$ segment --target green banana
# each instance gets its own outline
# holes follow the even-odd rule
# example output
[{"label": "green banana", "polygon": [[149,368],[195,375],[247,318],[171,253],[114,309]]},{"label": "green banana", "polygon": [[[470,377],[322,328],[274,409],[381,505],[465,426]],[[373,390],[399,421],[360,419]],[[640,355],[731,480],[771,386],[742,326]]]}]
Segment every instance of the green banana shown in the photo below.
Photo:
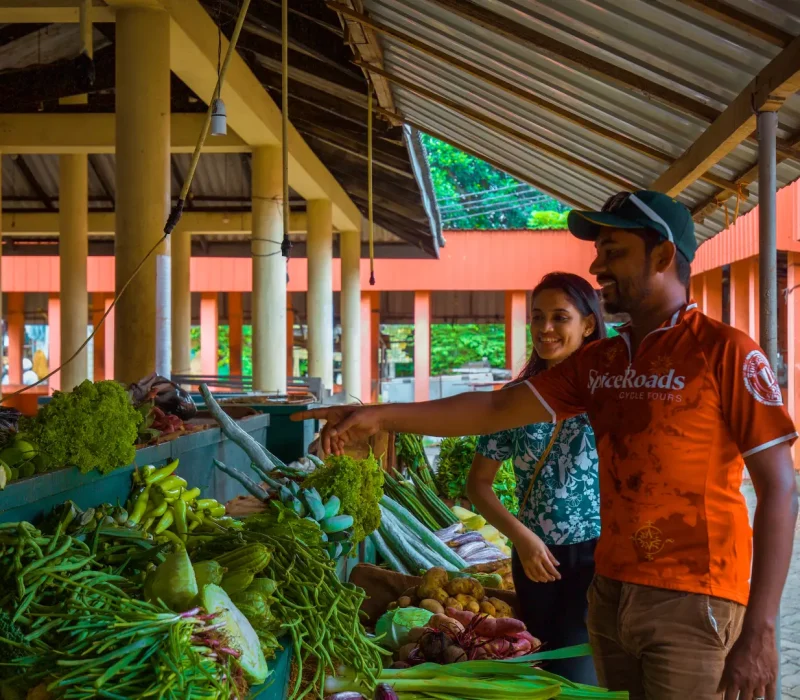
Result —
[{"label": "green banana", "polygon": [[334,516],[338,515],[339,511],[341,507],[341,503],[340,499],[336,495],[332,495],[324,505],[325,507],[325,518],[330,518]]},{"label": "green banana", "polygon": [[305,517],[306,513],[306,508],[300,500],[296,498],[292,498],[287,504],[297,515],[301,517]]},{"label": "green banana", "polygon": [[349,515],[338,515],[326,519],[320,522],[320,526],[323,532],[330,534],[342,531],[352,527],[354,522],[353,517]]},{"label": "green banana", "polygon": [[310,490],[303,490],[300,495],[305,503],[313,518],[317,521],[325,519],[326,515],[326,511],[321,499]]},{"label": "green banana", "polygon": [[337,542],[338,543],[330,543],[327,548],[328,554],[331,559],[337,559],[342,553],[343,549],[342,544]]},{"label": "green banana", "polygon": [[352,530],[348,528],[344,530],[333,532],[328,535],[329,541],[334,542],[344,542],[349,540],[352,536]]},{"label": "green banana", "polygon": [[289,480],[287,485],[289,490],[293,496],[297,496],[300,491],[300,487],[297,482]]}]

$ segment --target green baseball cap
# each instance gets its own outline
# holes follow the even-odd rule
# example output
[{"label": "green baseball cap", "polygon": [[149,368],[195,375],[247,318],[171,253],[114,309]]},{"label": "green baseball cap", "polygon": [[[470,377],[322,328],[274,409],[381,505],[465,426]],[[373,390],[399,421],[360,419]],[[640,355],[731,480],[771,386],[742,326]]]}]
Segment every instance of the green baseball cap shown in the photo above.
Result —
[{"label": "green baseball cap", "polygon": [[626,229],[639,229],[646,228],[656,231],[666,240],[673,242],[676,247],[690,262],[694,259],[697,247],[692,216],[687,207],[665,194],[649,190],[640,190],[633,193],[621,192],[609,198],[601,211],[571,211],[568,216],[568,226],[571,233],[579,239],[590,241],[595,241],[603,227]]}]

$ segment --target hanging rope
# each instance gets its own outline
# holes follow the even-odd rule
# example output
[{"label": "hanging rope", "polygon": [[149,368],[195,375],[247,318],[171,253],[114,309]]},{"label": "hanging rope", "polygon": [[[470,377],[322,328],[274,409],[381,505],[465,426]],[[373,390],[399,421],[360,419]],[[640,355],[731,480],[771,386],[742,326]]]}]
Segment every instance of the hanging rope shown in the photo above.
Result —
[{"label": "hanging rope", "polygon": [[373,209],[373,94],[372,83],[368,75],[367,79],[368,97],[368,123],[367,127],[368,147],[368,230],[370,273],[370,278],[369,282],[371,286],[375,286],[374,261],[374,232]]},{"label": "hanging rope", "polygon": [[[209,103],[206,115],[178,201],[170,214],[164,227],[163,234],[142,259],[114,297],[106,310],[91,333],[75,352],[57,367],[36,382],[2,397],[0,404],[45,382],[74,360],[91,342],[122,296],[153,254],[162,246],[180,220],[186,199],[192,183],[200,156],[210,128],[213,105],[213,98]],[[219,94],[239,37],[251,0],[244,0],[242,5],[223,64],[219,72],[214,94]]]},{"label": "hanging rope", "polygon": [[728,198],[723,202],[717,201],[718,206],[722,206],[725,214],[725,227],[726,229],[737,222],[739,214],[741,202],[744,197],[744,187],[741,183],[737,183],[736,197],[736,201],[733,219],[734,220],[730,221],[728,202]]}]

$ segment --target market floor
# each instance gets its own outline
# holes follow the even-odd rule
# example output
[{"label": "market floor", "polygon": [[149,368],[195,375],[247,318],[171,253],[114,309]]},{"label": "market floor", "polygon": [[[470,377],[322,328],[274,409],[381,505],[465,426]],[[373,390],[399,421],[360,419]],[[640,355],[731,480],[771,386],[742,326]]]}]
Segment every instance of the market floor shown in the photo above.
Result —
[{"label": "market floor", "polygon": [[[795,531],[795,542],[791,567],[787,583],[782,600],[781,617],[782,687],[784,700],[800,700],[800,586],[797,585],[800,580],[800,520]],[[750,483],[746,482],[743,491],[747,499],[752,514],[755,503],[755,494]]]}]

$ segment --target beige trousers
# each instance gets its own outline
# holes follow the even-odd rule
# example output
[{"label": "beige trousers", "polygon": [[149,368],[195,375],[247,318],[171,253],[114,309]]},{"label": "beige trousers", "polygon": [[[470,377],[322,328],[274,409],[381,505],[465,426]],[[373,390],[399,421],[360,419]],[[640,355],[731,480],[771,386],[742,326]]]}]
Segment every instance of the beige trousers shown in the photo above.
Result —
[{"label": "beige trousers", "polygon": [[737,603],[704,595],[686,593],[619,582],[596,575],[589,591],[588,630],[600,687],[629,691],[630,700],[718,700],[722,698],[718,690],[727,654],[741,632],[745,608]]}]

